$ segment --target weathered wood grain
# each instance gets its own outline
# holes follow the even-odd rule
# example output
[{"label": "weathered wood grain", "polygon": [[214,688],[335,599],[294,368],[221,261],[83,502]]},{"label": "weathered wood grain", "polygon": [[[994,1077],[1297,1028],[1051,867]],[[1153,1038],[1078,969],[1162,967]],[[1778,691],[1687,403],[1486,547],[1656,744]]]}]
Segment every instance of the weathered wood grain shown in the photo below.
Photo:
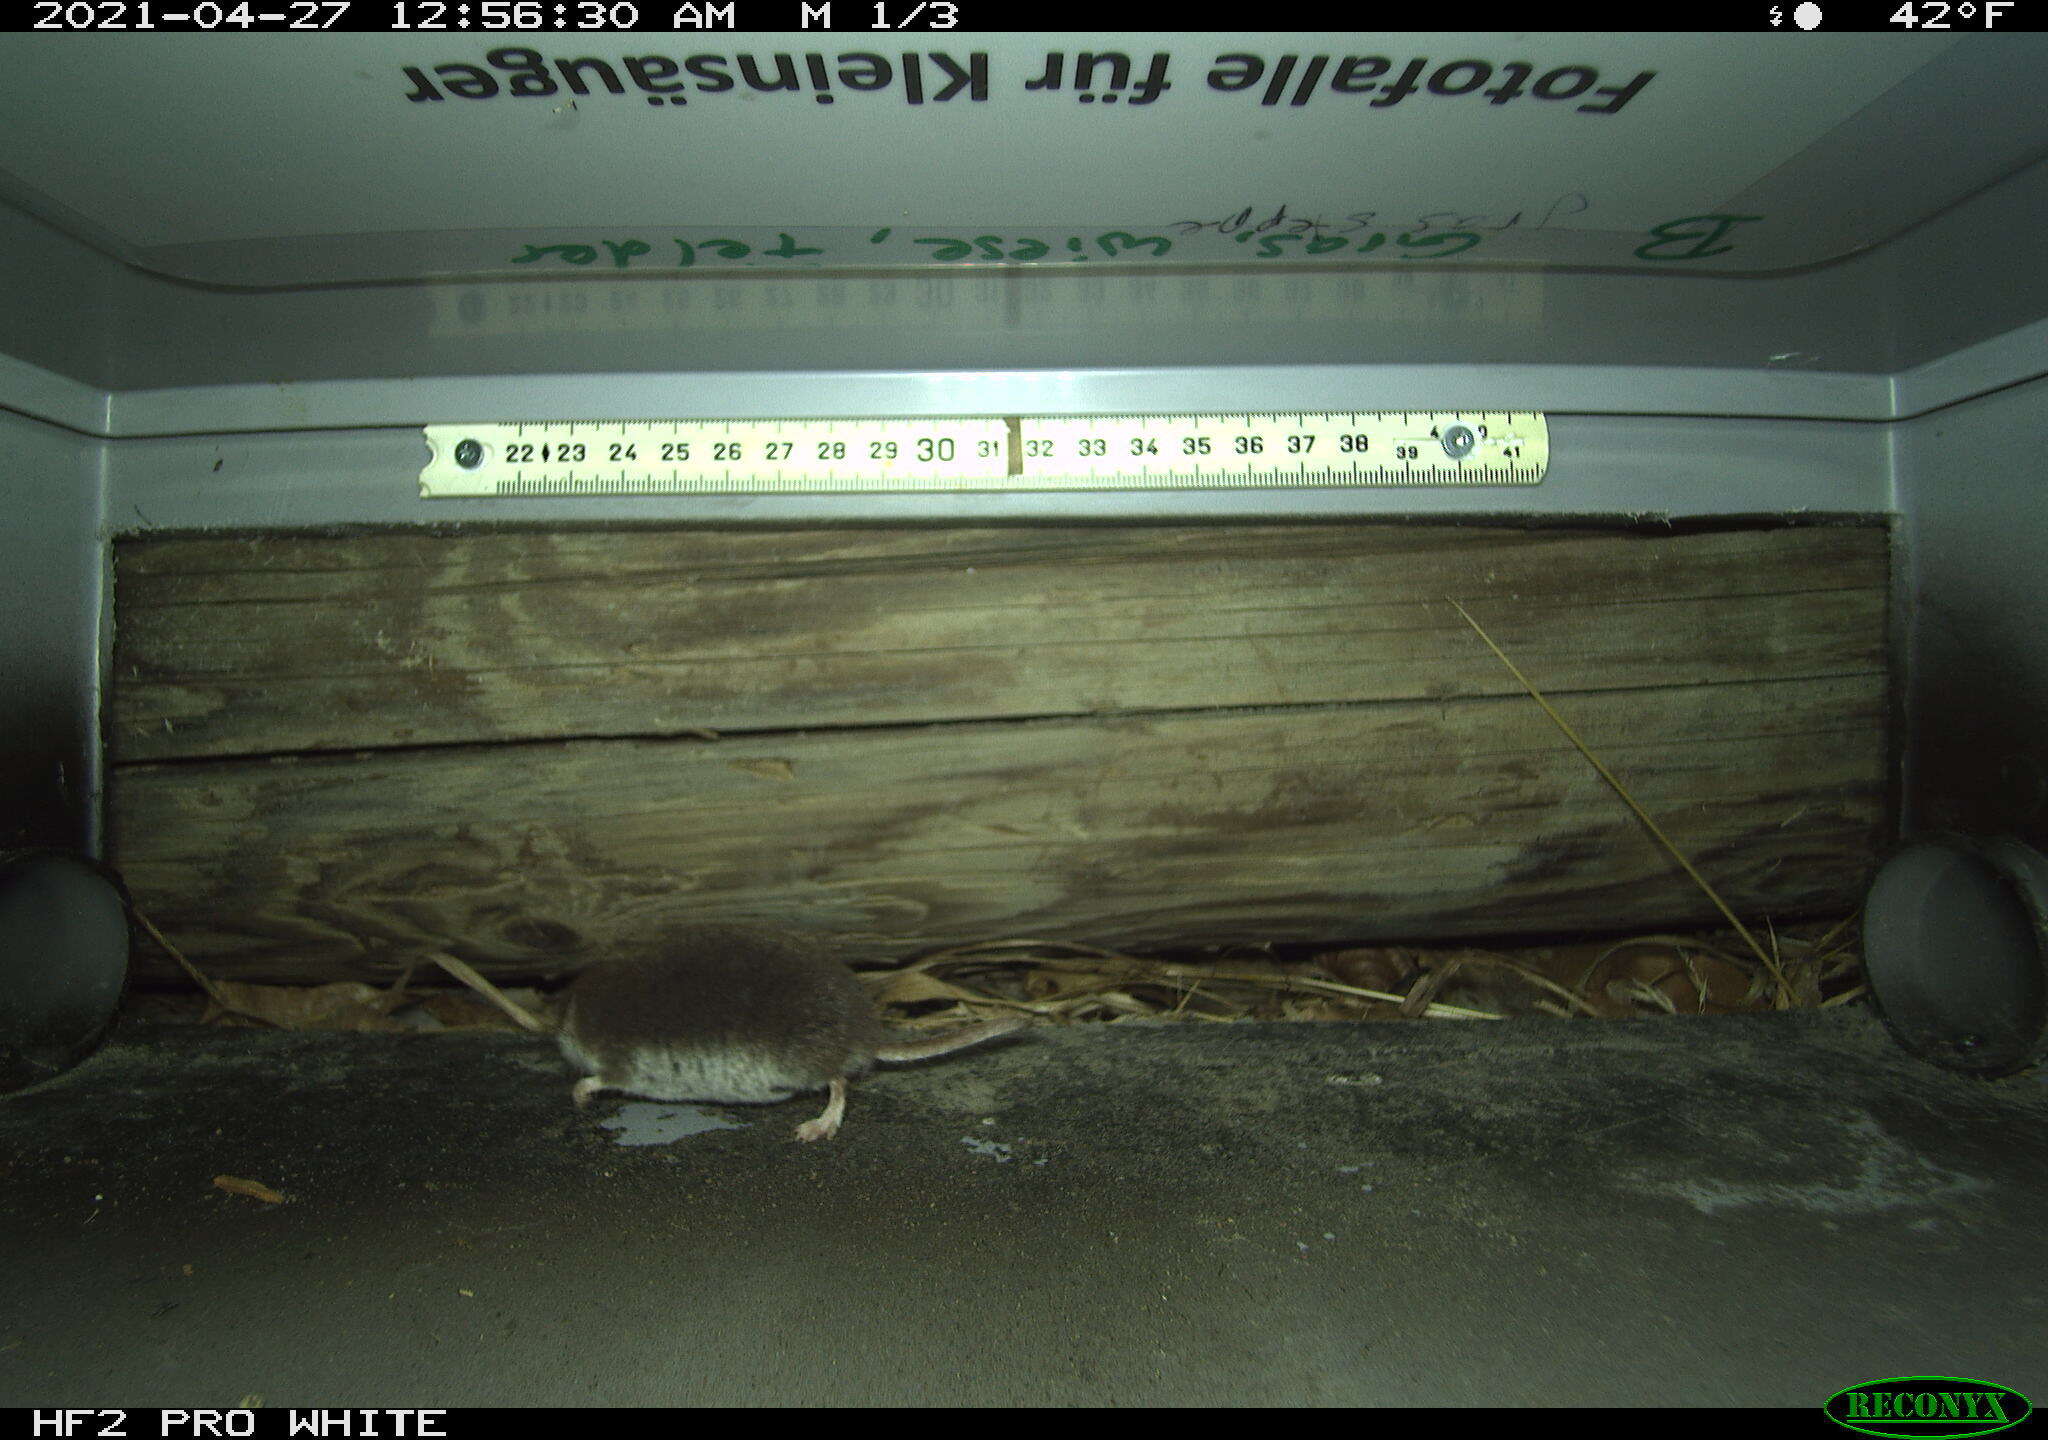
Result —
[{"label": "weathered wood grain", "polygon": [[117,546],[117,638],[108,741],[116,762],[496,741],[911,723],[1519,693],[1443,598],[1457,596],[1539,682],[1582,690],[1867,673],[1880,668],[1888,549],[1882,529],[1833,526],[1654,537],[1606,531],[1354,526],[598,532],[139,540]]},{"label": "weathered wood grain", "polygon": [[1814,527],[1667,537],[1449,527],[1337,526],[371,536],[150,541],[122,546],[108,848],[148,914],[204,966],[231,979],[377,977],[423,946],[448,947],[497,976],[542,975],[637,946],[674,915],[772,920],[831,934],[857,959],[1021,934],[1145,948],[1241,941],[1412,939],[1629,929],[1713,918],[1709,905],[1440,597],[1456,594],[1545,689],[1700,867],[1747,912],[1786,915],[1852,905],[1886,831],[1885,533]]},{"label": "weathered wood grain", "polygon": [[[220,975],[330,977],[370,973],[379,956],[435,943],[503,973],[532,973],[636,943],[676,914],[776,920],[837,935],[855,956],[885,956],[980,938],[1039,934],[1142,947],[1252,940],[1430,937],[1614,928],[1711,917],[1705,902],[1528,699],[1484,699],[779,736],[758,741],[609,741],[134,768],[119,777],[113,847],[144,908]],[[1736,905],[1783,914],[1851,904],[1882,824],[1881,678],[1861,677],[1583,694],[1561,702],[1588,740]]]}]

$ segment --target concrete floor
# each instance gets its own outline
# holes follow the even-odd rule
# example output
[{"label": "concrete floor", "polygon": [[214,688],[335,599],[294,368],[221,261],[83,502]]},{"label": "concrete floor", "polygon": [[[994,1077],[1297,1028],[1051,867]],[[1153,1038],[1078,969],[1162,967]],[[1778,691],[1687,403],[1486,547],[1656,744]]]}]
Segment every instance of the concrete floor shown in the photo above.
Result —
[{"label": "concrete floor", "polygon": [[[1908,1060],[1865,1013],[1622,1023],[1130,1026],[1051,1030],[863,1080],[836,1141],[798,1146],[790,1129],[819,1106],[704,1107],[716,1128],[690,1130],[690,1107],[568,1103],[568,1075],[548,1042],[518,1035],[360,1036],[133,1025],[77,1071],[0,1101],[0,1405],[362,1406],[789,1404],[1490,1404],[1817,1405],[1842,1385],[1903,1372],[1982,1377],[2048,1398],[2048,1082],[1966,1082]],[[218,1174],[257,1180],[287,1197],[271,1205],[216,1188]]]}]

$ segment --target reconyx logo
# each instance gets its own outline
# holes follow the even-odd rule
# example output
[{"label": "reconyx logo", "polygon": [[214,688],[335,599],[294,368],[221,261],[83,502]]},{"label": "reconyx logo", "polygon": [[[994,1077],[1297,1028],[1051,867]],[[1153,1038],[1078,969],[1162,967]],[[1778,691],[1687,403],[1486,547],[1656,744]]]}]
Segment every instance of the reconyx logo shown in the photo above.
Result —
[{"label": "reconyx logo", "polygon": [[1984,1380],[1941,1376],[1907,1376],[1864,1382],[1838,1392],[1825,1403],[1824,1412],[1847,1429],[1877,1437],[1941,1437],[1946,1440],[1990,1434],[2021,1422],[2033,1411],[2029,1399],[2015,1390]]}]

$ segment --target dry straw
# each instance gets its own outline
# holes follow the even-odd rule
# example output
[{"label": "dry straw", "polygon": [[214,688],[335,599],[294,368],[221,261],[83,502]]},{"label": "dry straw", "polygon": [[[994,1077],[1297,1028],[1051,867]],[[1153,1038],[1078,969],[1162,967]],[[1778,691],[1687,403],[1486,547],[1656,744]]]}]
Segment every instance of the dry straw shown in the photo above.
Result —
[{"label": "dry straw", "polygon": [[1709,882],[1535,686],[1455,598],[1444,597],[1586,759],[1729,922],[1769,972],[1778,986],[1777,1004],[1782,1008],[1791,1004],[1791,987],[1775,955],[1763,947]]}]

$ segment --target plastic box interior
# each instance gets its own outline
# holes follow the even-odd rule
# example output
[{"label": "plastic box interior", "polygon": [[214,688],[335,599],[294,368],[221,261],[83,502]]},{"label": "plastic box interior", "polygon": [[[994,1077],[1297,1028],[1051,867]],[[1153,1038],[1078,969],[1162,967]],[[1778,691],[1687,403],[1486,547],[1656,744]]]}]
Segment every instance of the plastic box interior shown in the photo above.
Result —
[{"label": "plastic box interior", "polygon": [[[954,131],[932,159],[969,199],[943,199],[914,168],[806,158],[798,143],[824,107],[724,136],[716,164],[647,132],[632,97],[538,98],[408,105],[405,66],[483,62],[486,40],[252,37],[236,51],[203,37],[13,37],[0,214],[12,283],[0,295],[0,394],[8,448],[4,655],[13,733],[32,716],[41,755],[64,759],[69,818],[90,834],[109,536],[182,528],[551,521],[1531,513],[1609,517],[1843,512],[1897,516],[1905,824],[2023,830],[2047,796],[2036,715],[2044,687],[2034,572],[2048,266],[2028,237],[2048,198],[2048,102],[2026,78],[2043,53],[2033,36],[1573,37],[1571,57],[1613,47],[1612,73],[1659,72],[1617,115],[1434,102],[1432,139],[1380,157],[1389,215],[1456,213],[1491,225],[1558,212],[1587,227],[1546,256],[1541,236],[1486,232],[1512,263],[1243,261],[1246,245],[1184,249],[1156,265],[939,265],[786,271],[759,259],[720,270],[516,272],[523,244],[679,228],[658,186],[596,190],[585,161],[674,181],[693,223],[785,228],[816,212],[829,234],[906,212],[930,228],[1029,223],[1065,235],[1080,219],[1331,217],[1363,209],[1338,96],[1300,107],[1208,93],[1159,99],[1120,169],[1106,111],[1016,107],[1007,87]],[[1540,487],[914,496],[755,496],[421,501],[419,426],[433,421],[1486,408],[1546,411],[1555,430],[1552,472]],[[1759,268],[1739,243],[1691,262],[1635,259],[1650,225],[1700,214],[1761,216],[1780,258]],[[1704,139],[1685,106],[1748,65],[1759,121]],[[998,82],[1086,42],[1025,35],[976,40]],[[1242,50],[1270,58],[1371,51],[1358,37],[1244,37]],[[1195,92],[1214,37],[1142,36],[1123,48],[1172,54]],[[934,115],[897,105],[860,141],[933,144]],[[1402,37],[1389,54],[1495,53],[1477,38]],[[1462,175],[1491,175],[1499,116],[1520,127],[1496,195]],[[1612,200],[1566,145],[1601,141]],[[1186,166],[1162,166],[1160,124],[1185,128]],[[1084,178],[1062,163],[1079,142],[1112,146]],[[1731,189],[1668,192],[1690,166]],[[1123,185],[1144,217],[1109,209]],[[1993,745],[1948,743],[1990,724]]]},{"label": "plastic box interior", "polygon": [[[2039,36],[2036,35],[893,37],[879,96],[844,78],[877,72],[813,37],[115,37],[6,36],[0,112],[0,774],[0,841],[97,847],[111,611],[110,546],[119,537],[192,530],[615,521],[692,523],[1536,515],[1598,519],[1867,515],[1893,518],[1899,827],[2040,838],[2048,796],[2048,651],[2040,575],[2048,534],[2048,91]],[[1540,410],[1551,423],[1551,469],[1540,486],[421,499],[422,426],[442,421],[1403,410]],[[1323,1335],[1311,1312],[1396,1331],[1301,1283],[1291,1242],[1269,1281],[1316,1343],[1200,1378],[1105,1342],[1101,1374],[1037,1351],[960,1383],[962,1398],[1102,1400],[1115,1376],[1146,1400],[1324,1399],[1646,1399],[1651,1388],[1562,1378],[1525,1350],[1494,1380],[1373,1382],[1370,1342]],[[2003,1363],[2043,1338],[2040,1256],[2014,1243],[2013,1311],[1940,1310],[1917,1354],[1901,1338],[1765,1367],[1666,1360],[1686,1399],[1785,1399],[1881,1374]],[[491,1380],[410,1356],[349,1385],[294,1370],[290,1396],[360,1404],[776,1397],[751,1360],[579,1392]],[[0,1387],[11,1403],[180,1402],[178,1376],[239,1385],[186,1346],[149,1372],[141,1332],[90,1362],[43,1353]],[[839,1379],[811,1370],[779,1394],[814,1400],[944,1398],[936,1374],[827,1339]],[[1343,57],[1365,55],[1428,62],[1398,106],[1333,89]],[[951,234],[1050,239],[1052,259],[941,261],[907,241]],[[1260,251],[1238,233],[1334,234],[1363,211],[1386,251]],[[1756,1263],[1804,1264],[1760,1198],[1738,1221]],[[1058,248],[1116,228],[1181,240],[1167,256]],[[1130,74],[1086,78],[1125,104],[1080,106],[1082,52],[1128,53]],[[747,239],[747,259],[675,264],[677,235]],[[1668,1301],[1611,1291],[1591,1312],[1618,1333]],[[1386,1303],[1457,1334],[1420,1273]],[[1113,1168],[1076,1181],[1065,1202],[1114,1219]],[[626,56],[726,56],[656,87]],[[1401,242],[1451,228],[1486,242],[1452,259]],[[1850,1198],[1840,1200],[1860,1245],[1905,1244]],[[530,246],[597,246],[588,263],[515,262]],[[766,255],[785,231],[825,256],[799,265]],[[932,1284],[971,1311],[984,1293],[950,1271]],[[1732,1335],[1748,1313],[1733,1292],[1707,1305]],[[1191,1091],[1183,1133],[1199,1149],[1209,1102]],[[763,1294],[798,1305],[806,1277],[782,1272]],[[2039,1205],[2039,1156],[2006,1175]],[[760,89],[783,53],[799,95]],[[1527,49],[1538,73],[1490,101]],[[1144,96],[1157,55],[1170,60],[1172,87]],[[863,1284],[894,1287],[905,1272],[858,1265]],[[986,1188],[957,1199],[974,1215],[1003,1203]],[[649,236],[646,264],[604,244]],[[559,56],[605,60],[574,84]],[[1059,53],[1059,83],[1025,91]],[[335,1322],[363,1344],[374,1318]],[[1255,1168],[1227,1144],[1218,1170]],[[816,1246],[856,1245],[828,1223]],[[916,57],[923,102],[903,98]]]}]

